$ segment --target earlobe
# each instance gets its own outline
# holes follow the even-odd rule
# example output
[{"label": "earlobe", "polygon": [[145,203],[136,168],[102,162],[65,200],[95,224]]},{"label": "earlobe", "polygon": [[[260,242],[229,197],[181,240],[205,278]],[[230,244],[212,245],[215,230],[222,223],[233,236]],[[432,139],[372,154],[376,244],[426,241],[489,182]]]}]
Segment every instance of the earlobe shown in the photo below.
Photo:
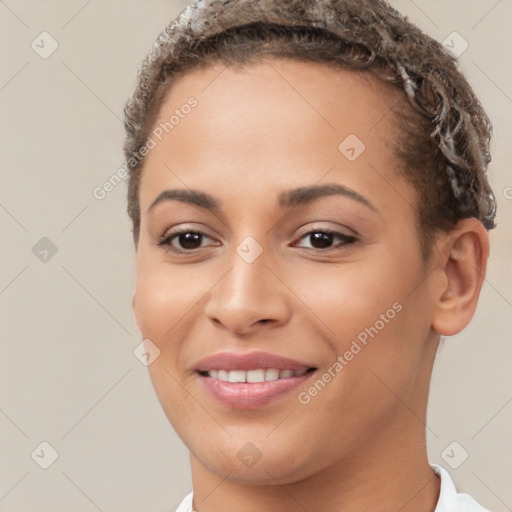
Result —
[{"label": "earlobe", "polygon": [[438,334],[445,336],[455,335],[467,326],[474,314],[485,275],[489,250],[488,234],[482,223],[473,217],[459,222],[455,228],[440,239],[441,249],[438,255],[438,270],[442,273],[443,277],[436,292],[436,301],[432,327]]}]

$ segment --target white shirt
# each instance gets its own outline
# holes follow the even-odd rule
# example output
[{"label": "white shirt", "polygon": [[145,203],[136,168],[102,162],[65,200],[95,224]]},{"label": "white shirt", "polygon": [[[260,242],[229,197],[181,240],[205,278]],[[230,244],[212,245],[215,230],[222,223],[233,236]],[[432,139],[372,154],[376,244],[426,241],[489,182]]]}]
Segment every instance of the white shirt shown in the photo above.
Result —
[{"label": "white shirt", "polygon": [[[453,482],[450,476],[446,470],[440,466],[431,464],[432,469],[440,478],[441,482],[439,499],[434,512],[491,512],[478,504],[476,500],[467,494],[461,493],[457,493]],[[193,493],[191,492],[182,501],[176,512],[193,512],[192,503]]]}]

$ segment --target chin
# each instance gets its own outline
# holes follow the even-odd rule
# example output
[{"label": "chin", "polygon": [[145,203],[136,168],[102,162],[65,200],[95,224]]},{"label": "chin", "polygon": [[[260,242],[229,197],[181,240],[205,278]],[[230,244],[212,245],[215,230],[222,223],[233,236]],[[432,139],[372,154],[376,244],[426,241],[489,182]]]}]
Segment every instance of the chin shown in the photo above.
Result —
[{"label": "chin", "polygon": [[[274,444],[269,444],[268,440],[259,442],[260,450],[251,442],[240,442],[230,437],[229,445],[217,444],[217,449],[213,452],[210,445],[207,453],[204,446],[195,446],[187,445],[197,462],[211,472],[230,481],[242,484],[259,485],[266,485],[287,484],[296,482],[306,478],[321,468],[316,467],[320,461],[314,458],[308,457],[303,444],[299,447],[285,444],[283,439]],[[297,458],[300,453],[301,459]]]}]

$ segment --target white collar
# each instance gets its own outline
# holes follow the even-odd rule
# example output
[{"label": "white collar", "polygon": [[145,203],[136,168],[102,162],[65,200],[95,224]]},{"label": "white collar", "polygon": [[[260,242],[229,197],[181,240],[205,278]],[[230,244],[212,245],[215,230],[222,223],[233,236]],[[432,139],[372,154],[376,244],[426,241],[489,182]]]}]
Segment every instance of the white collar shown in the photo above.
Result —
[{"label": "white collar", "polygon": [[481,506],[474,498],[467,494],[457,492],[454,484],[448,472],[442,467],[434,464],[430,464],[431,467],[436,474],[440,477],[441,481],[440,492],[438,502],[434,511],[435,512],[490,512],[489,510]]}]

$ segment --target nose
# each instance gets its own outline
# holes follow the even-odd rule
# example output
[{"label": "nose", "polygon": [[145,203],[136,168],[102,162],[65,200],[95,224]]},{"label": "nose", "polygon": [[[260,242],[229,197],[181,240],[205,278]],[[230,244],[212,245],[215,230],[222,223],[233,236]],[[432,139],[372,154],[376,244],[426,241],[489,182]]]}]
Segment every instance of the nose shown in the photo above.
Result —
[{"label": "nose", "polygon": [[285,324],[290,316],[290,303],[287,296],[287,288],[278,276],[278,272],[270,268],[264,251],[257,259],[249,263],[235,252],[231,262],[231,269],[213,288],[205,309],[206,316],[217,326],[239,335],[247,335],[263,328],[268,329]]}]

